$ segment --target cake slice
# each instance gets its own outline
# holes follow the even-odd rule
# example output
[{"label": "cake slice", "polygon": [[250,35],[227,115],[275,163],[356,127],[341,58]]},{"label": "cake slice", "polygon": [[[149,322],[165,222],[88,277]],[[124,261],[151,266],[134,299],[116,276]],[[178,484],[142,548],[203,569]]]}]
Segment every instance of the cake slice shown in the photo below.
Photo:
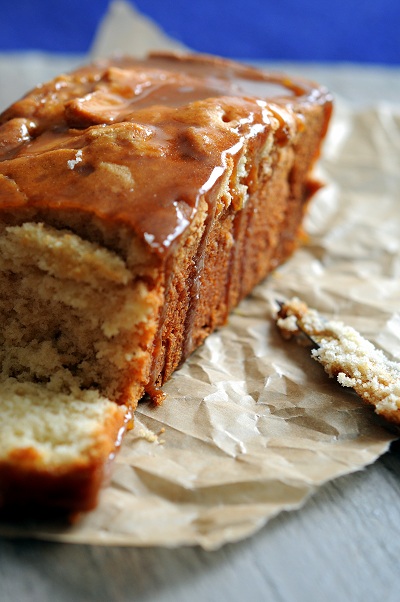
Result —
[{"label": "cake slice", "polygon": [[52,392],[56,401],[76,390],[93,393],[133,409],[145,393],[158,403],[162,398],[161,386],[208,334],[226,322],[230,311],[254,286],[294,251],[300,235],[302,218],[310,196],[318,187],[311,173],[330,119],[332,101],[329,92],[318,86],[213,57],[156,53],[141,61],[126,57],[101,61],[39,86],[0,115],[0,382],[28,383]]},{"label": "cake slice", "polygon": [[118,405],[102,397],[95,391],[76,391],[68,393],[55,393],[45,385],[34,383],[20,383],[10,379],[0,384],[0,504],[2,513],[16,517],[31,515],[39,516],[60,515],[72,516],[76,513],[93,509],[97,503],[99,490],[104,480],[106,471],[117,451],[130,416],[126,407]]}]

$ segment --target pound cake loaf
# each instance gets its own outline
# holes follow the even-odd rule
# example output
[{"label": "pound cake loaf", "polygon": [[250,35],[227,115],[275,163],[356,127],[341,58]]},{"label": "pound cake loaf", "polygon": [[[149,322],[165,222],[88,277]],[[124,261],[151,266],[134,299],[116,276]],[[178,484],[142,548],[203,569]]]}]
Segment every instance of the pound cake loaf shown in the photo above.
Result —
[{"label": "pound cake loaf", "polygon": [[[162,398],[160,387],[208,334],[226,322],[230,311],[262,279],[291,254],[296,246],[307,201],[318,186],[311,173],[328,126],[332,104],[330,93],[319,86],[213,57],[159,53],[142,60],[124,57],[100,61],[39,86],[0,115],[0,381],[3,385],[1,405],[7,402],[7,386],[29,385],[44,389],[56,406],[77,391],[96,393],[99,397],[133,409],[145,393],[158,403]],[[5,468],[8,458],[3,454],[0,490],[8,488]],[[13,421],[12,412],[4,422]],[[14,461],[11,472],[19,469]]]}]

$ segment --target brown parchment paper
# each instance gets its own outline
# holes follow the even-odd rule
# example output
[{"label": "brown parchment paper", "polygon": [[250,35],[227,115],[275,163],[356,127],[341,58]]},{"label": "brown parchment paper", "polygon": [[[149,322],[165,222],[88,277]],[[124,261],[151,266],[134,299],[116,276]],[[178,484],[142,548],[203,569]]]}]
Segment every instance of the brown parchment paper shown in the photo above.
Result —
[{"label": "brown parchment paper", "polygon": [[[280,511],[299,508],[317,487],[329,480],[365,467],[386,451],[394,435],[378,422],[374,414],[352,393],[330,380],[305,349],[282,341],[270,317],[275,299],[296,295],[327,315],[342,318],[395,358],[400,356],[400,105],[350,103],[338,97],[334,117],[318,172],[327,184],[313,200],[306,220],[307,242],[293,257],[253,292],[232,315],[227,326],[211,336],[164,387],[168,397],[160,408],[142,402],[136,414],[135,428],[127,435],[113,468],[111,483],[103,490],[98,509],[85,516],[73,526],[0,524],[1,535],[28,535],[43,539],[80,543],[135,546],[199,544],[208,550],[251,535]],[[107,49],[119,30],[114,10],[114,25],[107,32]],[[126,8],[120,1],[117,8],[126,23]],[[96,40],[97,53],[101,53],[101,39]]]}]

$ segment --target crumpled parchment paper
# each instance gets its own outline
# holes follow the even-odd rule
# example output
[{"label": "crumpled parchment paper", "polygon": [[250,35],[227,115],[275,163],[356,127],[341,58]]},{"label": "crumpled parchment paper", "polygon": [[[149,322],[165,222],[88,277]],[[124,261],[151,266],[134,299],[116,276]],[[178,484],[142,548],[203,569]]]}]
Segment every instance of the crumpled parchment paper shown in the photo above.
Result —
[{"label": "crumpled parchment paper", "polygon": [[[365,467],[386,451],[394,436],[352,392],[338,386],[309,355],[309,351],[292,343],[283,342],[270,316],[275,299],[296,295],[318,310],[347,322],[397,360],[400,354],[400,105],[377,104],[357,106],[338,98],[334,117],[318,170],[326,185],[313,200],[306,220],[307,242],[293,257],[257,288],[232,314],[228,326],[213,334],[164,387],[168,397],[160,408],[142,402],[136,414],[135,428],[127,435],[113,468],[112,481],[102,492],[99,507],[71,527],[32,524],[22,526],[0,524],[1,535],[24,535],[66,542],[134,546],[199,544],[208,550],[250,535],[280,511],[299,508],[318,486],[336,477]],[[113,14],[102,26],[107,52],[113,39],[121,40],[121,18],[127,33],[127,6],[118,1]],[[96,54],[102,54],[102,36],[95,41]]]}]

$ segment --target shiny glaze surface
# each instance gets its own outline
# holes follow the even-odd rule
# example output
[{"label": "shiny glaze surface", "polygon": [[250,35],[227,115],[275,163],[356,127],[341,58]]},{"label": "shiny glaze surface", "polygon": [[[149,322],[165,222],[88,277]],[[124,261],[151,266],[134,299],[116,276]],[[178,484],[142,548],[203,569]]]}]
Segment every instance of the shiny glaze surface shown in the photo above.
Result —
[{"label": "shiny glaze surface", "polygon": [[39,86],[0,115],[0,211],[26,207],[49,210],[66,209],[127,226],[146,242],[155,253],[165,254],[192,220],[201,197],[213,204],[215,186],[223,177],[230,157],[236,165],[245,144],[250,143],[261,149],[274,123],[279,123],[276,137],[284,145],[301,124],[301,111],[311,104],[329,104],[329,95],[317,86],[292,81],[283,76],[273,75],[228,61],[202,56],[159,54],[140,61],[125,57],[101,61]]}]

